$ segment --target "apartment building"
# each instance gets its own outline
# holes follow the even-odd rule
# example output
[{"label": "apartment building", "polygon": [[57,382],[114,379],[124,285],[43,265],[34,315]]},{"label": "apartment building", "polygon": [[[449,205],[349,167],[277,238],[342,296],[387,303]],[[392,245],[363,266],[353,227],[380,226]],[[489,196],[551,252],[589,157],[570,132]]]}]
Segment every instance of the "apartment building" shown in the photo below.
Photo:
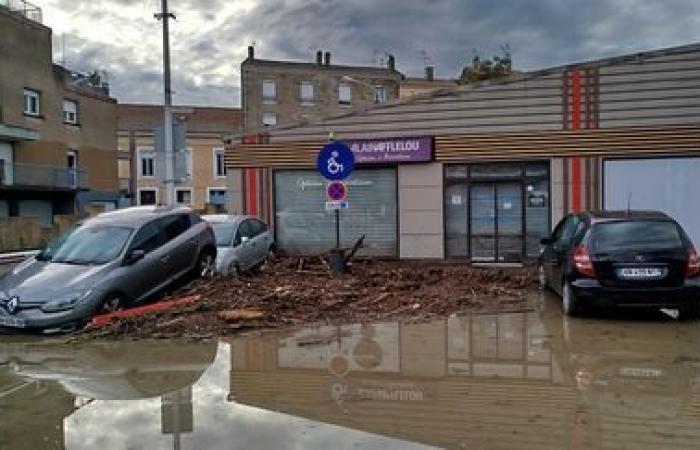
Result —
[{"label": "apartment building", "polygon": [[[183,147],[177,150],[186,153],[186,175],[175,182],[175,202],[202,210],[210,205],[217,209],[226,209],[228,200],[226,185],[226,172],[224,164],[224,138],[241,131],[243,120],[242,111],[237,108],[194,107],[180,106],[175,108],[174,117],[176,132],[175,143]],[[163,123],[163,107],[158,105],[136,104],[119,104],[118,109],[118,123],[119,183],[123,194],[134,205],[160,204],[166,201],[165,183],[158,176],[159,166],[165,162],[157,156],[156,133]]]},{"label": "apartment building", "polygon": [[434,66],[426,66],[424,77],[406,77],[401,81],[400,90],[400,99],[405,100],[420,95],[429,93],[436,90],[445,89],[454,89],[458,87],[457,79],[439,79],[434,77]]},{"label": "apartment building", "polygon": [[19,11],[0,4],[0,135],[0,217],[36,217],[44,225],[51,225],[54,215],[78,213],[87,205],[98,203],[108,206],[117,206],[119,195],[116,162],[116,101],[109,96],[109,87],[97,73],[89,75],[81,74],[52,63],[52,30],[41,23],[41,10],[26,3]]},{"label": "apartment building", "polygon": [[402,74],[396,70],[393,56],[388,57],[386,67],[372,67],[337,65],[331,63],[331,53],[318,51],[315,62],[297,62],[256,59],[253,46],[248,48],[248,58],[241,63],[241,103],[245,118],[245,132],[250,133],[259,133],[270,127],[280,127],[319,120],[324,117],[340,115],[361,110],[369,106],[393,100],[398,98]]}]

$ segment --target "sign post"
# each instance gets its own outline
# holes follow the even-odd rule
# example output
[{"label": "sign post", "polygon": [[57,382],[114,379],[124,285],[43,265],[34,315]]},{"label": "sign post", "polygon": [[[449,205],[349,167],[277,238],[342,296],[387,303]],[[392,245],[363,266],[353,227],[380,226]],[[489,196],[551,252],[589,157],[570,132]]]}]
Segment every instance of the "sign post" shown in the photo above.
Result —
[{"label": "sign post", "polygon": [[339,222],[340,209],[347,208],[348,206],[347,202],[344,202],[347,196],[347,187],[345,183],[341,181],[331,181],[326,188],[326,196],[330,201],[326,203],[326,210],[330,209],[334,210],[336,230],[336,243],[335,248],[340,249],[340,229]]},{"label": "sign post", "polygon": [[[348,207],[347,203],[343,201],[347,198],[347,186],[341,181],[346,179],[351,173],[354,168],[355,162],[355,158],[353,153],[347,145],[339,141],[332,140],[322,148],[317,157],[317,168],[323,177],[330,182],[327,187],[326,194],[330,201],[326,205],[327,208],[334,210],[335,220],[335,251],[336,258],[340,251],[340,208],[344,209]],[[340,271],[344,271],[344,264],[336,262],[336,268]]]}]

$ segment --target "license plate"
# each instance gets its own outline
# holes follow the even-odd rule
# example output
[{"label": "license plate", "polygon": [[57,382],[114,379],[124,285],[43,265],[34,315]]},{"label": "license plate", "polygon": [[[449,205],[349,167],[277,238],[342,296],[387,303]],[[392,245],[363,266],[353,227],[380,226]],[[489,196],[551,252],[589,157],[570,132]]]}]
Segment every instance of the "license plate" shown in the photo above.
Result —
[{"label": "license plate", "polygon": [[656,279],[664,277],[664,270],[660,268],[623,268],[618,270],[618,277],[624,279]]},{"label": "license plate", "polygon": [[12,327],[17,328],[25,328],[26,326],[26,320],[22,319],[20,319],[4,316],[0,316],[0,326]]},{"label": "license plate", "polygon": [[655,378],[661,377],[663,375],[663,371],[661,369],[645,368],[620,368],[619,371],[620,375],[625,376],[632,377]]}]

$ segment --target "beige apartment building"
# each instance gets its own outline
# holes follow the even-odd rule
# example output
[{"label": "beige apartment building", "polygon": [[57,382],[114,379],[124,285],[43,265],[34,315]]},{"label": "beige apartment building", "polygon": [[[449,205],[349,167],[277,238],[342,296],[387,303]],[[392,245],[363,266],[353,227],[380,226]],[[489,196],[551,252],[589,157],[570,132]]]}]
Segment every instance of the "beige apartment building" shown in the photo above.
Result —
[{"label": "beige apartment building", "polygon": [[[236,108],[194,107],[180,106],[175,108],[174,119],[184,134],[184,144],[187,162],[186,176],[175,183],[176,202],[200,210],[206,209],[208,204],[217,209],[226,209],[228,200],[224,159],[224,138],[241,131],[243,120],[241,110]],[[156,154],[156,129],[163,124],[163,106],[140,104],[119,104],[118,109],[118,119],[119,183],[124,196],[130,199],[132,205],[162,204],[166,200],[165,184],[157,178],[159,160]]]},{"label": "beige apartment building", "polygon": [[397,99],[403,75],[396,70],[394,56],[389,56],[386,67],[372,67],[337,65],[331,63],[331,53],[318,51],[315,62],[297,62],[256,59],[252,45],[248,50],[248,57],[241,65],[241,103],[245,118],[245,133],[262,133],[269,127],[280,127],[319,120],[324,117],[340,115],[361,110],[369,106]]},{"label": "beige apartment building", "polygon": [[400,99],[403,100],[409,99],[418,95],[427,94],[433,91],[443,89],[454,89],[458,87],[457,79],[436,79],[434,76],[434,66],[427,66],[425,69],[425,73],[424,77],[406,77],[401,81],[400,92]]},{"label": "beige apartment building", "polygon": [[44,225],[51,225],[54,215],[79,213],[85,206],[96,203],[117,207],[119,196],[116,162],[116,101],[109,96],[109,87],[98,74],[86,75],[71,71],[52,62],[52,29],[41,24],[41,10],[27,3],[19,12],[0,4],[0,116],[0,217],[36,217]]}]

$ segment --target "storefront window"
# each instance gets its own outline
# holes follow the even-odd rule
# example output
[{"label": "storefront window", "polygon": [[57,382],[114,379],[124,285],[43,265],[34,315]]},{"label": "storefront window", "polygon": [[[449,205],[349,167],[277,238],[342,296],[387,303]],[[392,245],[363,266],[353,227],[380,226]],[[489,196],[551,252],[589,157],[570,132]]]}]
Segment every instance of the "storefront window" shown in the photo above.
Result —
[{"label": "storefront window", "polygon": [[526,163],[525,166],[525,173],[526,177],[548,177],[549,169],[549,163]]},{"label": "storefront window", "polygon": [[445,236],[446,256],[468,258],[473,260],[501,262],[517,261],[538,256],[540,247],[539,240],[549,233],[550,202],[549,195],[549,162],[534,162],[530,163],[501,163],[462,165],[448,165],[445,169],[444,207],[445,215]]},{"label": "storefront window", "polygon": [[450,165],[446,166],[445,173],[445,177],[448,179],[468,179],[468,165]]},{"label": "storefront window", "polygon": [[446,245],[447,257],[468,257],[468,235],[467,212],[468,203],[467,192],[467,187],[465,183],[460,183],[445,186],[445,195]]},{"label": "storefront window", "polygon": [[473,179],[481,179],[504,178],[520,177],[522,173],[522,168],[520,164],[480,164],[471,166],[470,177]]},{"label": "storefront window", "polygon": [[550,213],[549,204],[549,184],[548,179],[530,180],[526,180],[525,200],[526,255],[531,258],[539,256],[540,244],[539,240],[549,234],[549,217]]}]

